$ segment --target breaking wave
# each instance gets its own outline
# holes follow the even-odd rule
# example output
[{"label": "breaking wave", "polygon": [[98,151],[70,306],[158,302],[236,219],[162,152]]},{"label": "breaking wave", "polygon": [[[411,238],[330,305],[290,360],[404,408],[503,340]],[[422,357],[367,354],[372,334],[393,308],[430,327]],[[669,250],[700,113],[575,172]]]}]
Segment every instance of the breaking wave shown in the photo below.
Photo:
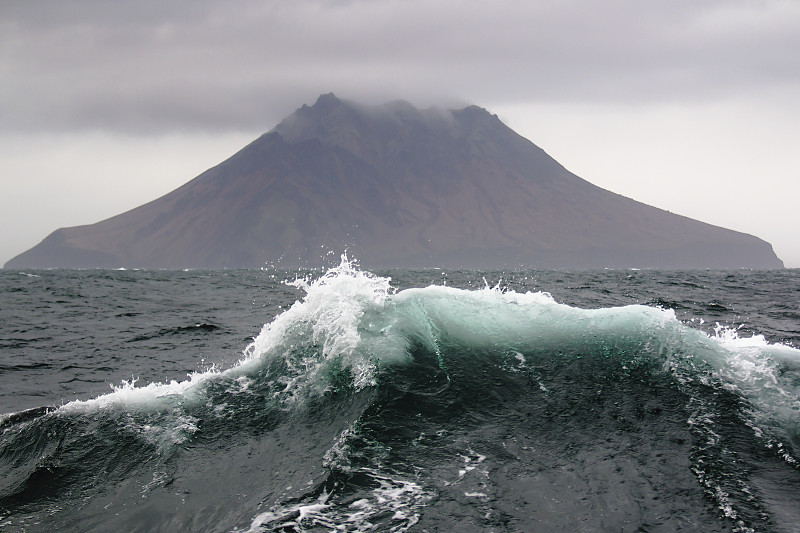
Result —
[{"label": "breaking wave", "polygon": [[[588,472],[610,459],[598,452],[623,445],[634,457],[654,433],[675,449],[671,461],[685,461],[698,490],[714,510],[710,513],[734,530],[751,531],[793,515],[789,505],[771,492],[771,482],[753,464],[786,471],[795,484],[800,445],[800,350],[721,327],[711,336],[678,320],[672,310],[638,305],[596,309],[570,307],[541,292],[516,293],[498,286],[472,290],[435,286],[394,291],[390,279],[362,271],[346,259],[319,278],[290,281],[306,295],[263,327],[235,366],[191,374],[186,380],[139,385],[134,379],[97,398],[5,415],[0,420],[0,525],[36,530],[45,520],[66,527],[80,522],[83,530],[104,530],[116,524],[128,529],[183,527],[241,531],[368,530],[405,531],[425,518],[435,525],[436,510],[458,502],[475,511],[448,511],[464,524],[498,528],[518,526],[545,507],[529,500],[525,517],[516,516],[503,502],[520,478],[545,483],[533,464],[578,465]],[[667,481],[638,495],[665,512],[680,512],[677,502],[658,495],[685,492],[683,481]],[[631,485],[660,471],[649,456],[634,467],[615,458],[617,468],[645,469],[627,475]],[[596,500],[593,509],[566,505],[562,510],[589,520],[600,504]],[[686,519],[702,526],[705,511],[693,510]],[[572,489],[551,478],[546,483],[567,495]],[[200,323],[193,329],[214,330],[218,327]]]}]

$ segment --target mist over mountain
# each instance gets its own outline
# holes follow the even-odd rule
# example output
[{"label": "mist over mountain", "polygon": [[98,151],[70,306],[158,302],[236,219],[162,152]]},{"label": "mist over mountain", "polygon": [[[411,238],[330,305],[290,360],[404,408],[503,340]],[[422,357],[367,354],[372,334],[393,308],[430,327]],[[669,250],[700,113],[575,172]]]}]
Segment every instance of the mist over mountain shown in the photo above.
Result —
[{"label": "mist over mountain", "polygon": [[5,268],[99,267],[184,268],[228,268],[274,266],[319,266],[327,253],[346,250],[366,267],[538,268],[783,268],[771,245],[759,238],[676,215],[602,189],[572,174],[533,143],[515,133],[487,110],[473,106],[457,110],[418,109],[403,101],[376,106],[365,106],[326,94],[311,106],[303,106],[236,154],[163,197],[106,220],[90,225],[58,229],[36,246],[5,263]]}]

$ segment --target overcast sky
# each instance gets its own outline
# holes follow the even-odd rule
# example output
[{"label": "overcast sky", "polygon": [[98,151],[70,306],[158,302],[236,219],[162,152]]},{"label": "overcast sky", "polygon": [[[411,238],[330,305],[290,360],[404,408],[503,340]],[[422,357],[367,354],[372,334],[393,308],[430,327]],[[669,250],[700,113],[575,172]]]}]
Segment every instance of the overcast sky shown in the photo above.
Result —
[{"label": "overcast sky", "polygon": [[56,228],[96,222],[161,196],[226,158],[300,106],[331,90],[342,98],[372,103],[401,98],[423,107],[475,104],[486,108],[581,177],[610,190],[671,211],[755,235],[771,242],[787,266],[800,268],[800,0],[586,0],[468,1],[464,0],[174,1],[4,0],[0,10],[0,264],[31,247]]}]

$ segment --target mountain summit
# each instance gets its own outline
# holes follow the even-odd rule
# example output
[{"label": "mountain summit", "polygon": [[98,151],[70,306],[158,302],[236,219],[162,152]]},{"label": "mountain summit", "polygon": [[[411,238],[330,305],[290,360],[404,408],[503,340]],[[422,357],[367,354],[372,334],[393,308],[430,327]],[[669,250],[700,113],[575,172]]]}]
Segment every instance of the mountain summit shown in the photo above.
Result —
[{"label": "mountain summit", "polygon": [[607,191],[579,178],[484,109],[472,106],[457,110],[418,109],[402,101],[367,107],[326,93],[311,106],[305,105],[235,155],[159,199],[96,224],[58,229],[33,248],[10,260],[4,268],[95,267],[193,268],[284,266],[318,266],[328,251],[349,250],[365,267],[570,268],[636,267],[675,268],[779,268],[783,266],[768,243],[755,237],[682,217]]}]

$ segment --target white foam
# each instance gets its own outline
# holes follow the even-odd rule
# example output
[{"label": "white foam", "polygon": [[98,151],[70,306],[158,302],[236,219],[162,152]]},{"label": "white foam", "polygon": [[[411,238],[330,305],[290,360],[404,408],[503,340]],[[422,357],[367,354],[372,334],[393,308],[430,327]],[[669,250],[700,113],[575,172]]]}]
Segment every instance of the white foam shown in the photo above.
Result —
[{"label": "white foam", "polygon": [[124,407],[140,405],[153,405],[159,399],[167,399],[179,396],[186,398],[191,390],[220,374],[215,370],[210,370],[206,372],[189,374],[188,379],[184,381],[177,381],[173,380],[167,383],[153,383],[140,387],[136,386],[138,379],[133,377],[130,381],[124,381],[118,386],[111,385],[113,392],[87,400],[74,400],[60,407],[59,412],[81,412],[94,409],[106,409],[114,407]]},{"label": "white foam", "polygon": [[346,506],[337,507],[333,501],[334,496],[325,492],[313,503],[302,503],[281,507],[259,514],[252,521],[247,533],[256,533],[268,528],[272,530],[291,527],[296,530],[317,526],[322,526],[334,531],[343,531],[366,532],[375,530],[374,520],[391,514],[392,525],[390,531],[397,532],[406,531],[419,521],[419,510],[433,497],[414,482],[382,475],[366,469],[363,473],[378,482],[379,486],[373,489],[370,495],[355,501]]},{"label": "white foam", "polygon": [[709,347],[703,358],[712,365],[715,377],[720,380],[725,387],[745,397],[755,409],[751,414],[754,418],[752,424],[759,426],[770,426],[780,434],[791,437],[800,434],[800,388],[796,385],[800,379],[800,350],[786,345],[769,343],[762,335],[740,336],[738,329],[717,325],[714,336],[708,337]]},{"label": "white foam", "polygon": [[[391,291],[390,278],[384,278],[359,270],[343,254],[341,264],[316,280],[296,279],[288,284],[304,290],[307,295],[263,327],[257,338],[246,349],[243,364],[280,357],[286,361],[292,375],[286,384],[286,391],[314,381],[317,373],[324,367],[326,362],[336,361],[351,372],[355,389],[360,389],[374,384],[376,366],[373,357],[380,353],[385,359],[398,351],[388,350],[378,352],[362,347],[361,329],[370,325],[363,322],[366,313],[381,311]],[[306,353],[296,354],[304,348],[295,343],[306,343]]]}]

